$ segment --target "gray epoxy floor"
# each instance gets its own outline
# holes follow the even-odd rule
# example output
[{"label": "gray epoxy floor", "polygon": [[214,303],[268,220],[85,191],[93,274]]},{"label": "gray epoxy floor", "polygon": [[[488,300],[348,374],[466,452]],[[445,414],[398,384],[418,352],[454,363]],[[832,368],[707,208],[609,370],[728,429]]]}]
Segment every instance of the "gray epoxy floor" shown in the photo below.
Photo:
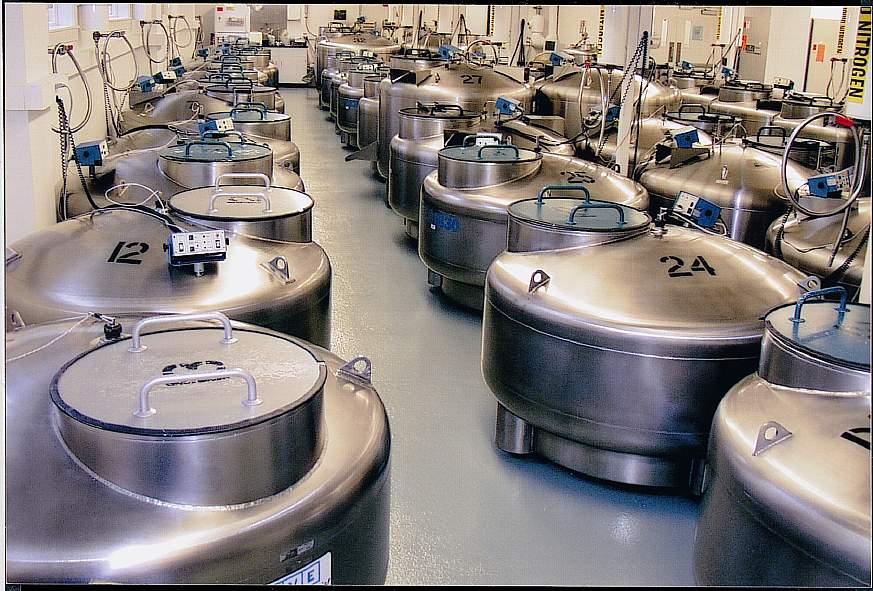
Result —
[{"label": "gray epoxy floor", "polygon": [[495,401],[480,372],[481,322],[478,314],[455,307],[430,290],[414,244],[405,237],[401,220],[384,202],[385,185],[374,178],[368,162],[342,160],[348,154],[318,106],[315,89],[282,89],[287,113],[292,116],[294,140],[301,149],[301,175],[314,201],[315,239],[327,251],[333,267],[332,300],[332,350],[347,359],[362,353],[373,361],[373,380],[387,408],[392,432],[391,551],[387,584],[452,584],[692,585],[692,543],[698,512],[697,503],[689,498],[623,489],[581,477],[543,461],[512,458],[494,448]]}]

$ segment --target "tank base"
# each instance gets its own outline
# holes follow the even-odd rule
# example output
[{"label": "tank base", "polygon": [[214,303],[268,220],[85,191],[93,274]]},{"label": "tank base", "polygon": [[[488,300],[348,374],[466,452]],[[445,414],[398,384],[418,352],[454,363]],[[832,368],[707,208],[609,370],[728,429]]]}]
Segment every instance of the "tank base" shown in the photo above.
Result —
[{"label": "tank base", "polygon": [[484,307],[484,287],[460,282],[448,278],[428,269],[428,284],[441,290],[443,294],[450,300],[462,306],[481,312]]},{"label": "tank base", "polygon": [[357,134],[351,133],[345,131],[341,131],[340,138],[343,144],[352,149],[358,150],[357,139]]},{"label": "tank base", "polygon": [[704,459],[675,459],[639,455],[598,448],[565,438],[534,426],[514,414],[498,402],[495,436],[496,446],[503,451],[516,455],[536,454],[554,463],[584,475],[604,480],[625,484],[650,487],[679,488],[685,489],[696,495],[700,493]]},{"label": "tank base", "polygon": [[419,230],[418,223],[412,220],[404,218],[405,231],[408,237],[416,241],[418,240]]}]

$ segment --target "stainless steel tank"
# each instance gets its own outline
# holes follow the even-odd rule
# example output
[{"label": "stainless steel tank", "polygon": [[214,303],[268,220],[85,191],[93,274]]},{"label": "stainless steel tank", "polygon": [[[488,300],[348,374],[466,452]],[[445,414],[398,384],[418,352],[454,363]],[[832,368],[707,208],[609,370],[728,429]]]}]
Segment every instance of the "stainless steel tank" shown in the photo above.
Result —
[{"label": "stainless steel tank", "polygon": [[291,117],[286,114],[269,111],[263,103],[239,103],[230,109],[208,113],[205,119],[214,120],[229,118],[233,120],[235,130],[261,137],[267,137],[291,142]]},{"label": "stainless steel tank", "polygon": [[326,67],[329,57],[341,51],[350,51],[357,55],[370,55],[387,62],[388,56],[400,51],[400,45],[389,39],[379,36],[374,33],[361,31],[341,33],[329,38],[321,38],[318,42],[316,48],[316,82],[321,88],[322,80],[322,70]]},{"label": "stainless steel tank", "polygon": [[245,58],[251,60],[255,69],[263,73],[267,76],[267,80],[266,84],[278,89],[278,68],[271,60],[271,51],[265,47],[252,47],[244,49],[240,52]]},{"label": "stainless steel tank", "polygon": [[456,105],[430,104],[421,104],[416,107],[401,109],[399,133],[391,141],[387,194],[388,202],[394,211],[404,219],[407,234],[417,239],[421,186],[426,176],[437,168],[438,153],[445,145],[444,133],[448,130],[470,130],[478,128],[481,117],[481,112],[468,110]]},{"label": "stainless steel tank", "polygon": [[348,79],[350,71],[368,66],[374,69],[378,67],[380,62],[376,62],[374,58],[363,56],[350,56],[339,60],[338,67],[338,72],[331,77],[329,88],[329,120],[335,121],[335,129],[339,134],[339,129],[337,121],[338,99],[338,93],[339,87],[346,83]]},{"label": "stainless steel tank", "polygon": [[507,207],[518,199],[537,194],[545,186],[560,185],[553,193],[561,195],[581,190],[588,191],[600,199],[643,208],[648,207],[648,194],[642,186],[608,169],[574,157],[535,151],[504,144],[487,146],[460,146],[445,148],[439,152],[438,169],[427,176],[422,185],[419,218],[419,255],[428,269],[428,281],[432,286],[439,287],[449,298],[469,307],[481,310],[486,271],[491,263],[506,247]]},{"label": "stainless steel tank", "polygon": [[[555,115],[564,117],[566,130],[565,135],[571,138],[582,132],[582,120],[591,110],[602,111],[602,98],[611,99],[608,103],[617,104],[621,101],[621,91],[617,90],[623,75],[623,70],[599,65],[593,65],[589,68],[568,67],[534,83],[536,93],[533,109],[534,114]],[[627,96],[627,102],[629,107],[635,102],[641,88],[643,88],[641,114],[644,118],[666,110],[673,110],[680,105],[680,95],[677,89],[664,85],[654,80],[649,81],[639,74],[634,74],[633,82]]]},{"label": "stainless steel tank", "polygon": [[[217,194],[214,213],[191,203],[188,196],[176,201],[168,217],[149,208],[112,206],[90,212],[32,234],[10,246],[18,254],[6,260],[6,304],[9,315],[13,312],[26,324],[62,318],[98,309],[108,314],[174,312],[190,312],[217,309],[240,321],[248,321],[327,346],[330,338],[330,262],[319,245],[311,241],[311,199],[297,192],[238,184],[230,174],[225,183],[200,193]],[[224,228],[229,239],[226,260],[206,264],[199,275],[196,268],[171,266],[162,248],[173,231],[203,231]],[[264,212],[264,201],[272,203],[275,210]]]},{"label": "stainless steel tank", "polygon": [[701,105],[687,104],[681,106],[675,111],[664,112],[663,118],[667,120],[682,125],[691,126],[710,135],[721,137],[730,132],[739,121],[737,117],[730,115],[709,112]]},{"label": "stainless steel tank", "polygon": [[375,149],[377,145],[379,120],[379,99],[380,83],[385,76],[379,74],[364,77],[363,95],[358,104],[358,115],[356,140],[358,148],[363,149],[372,145],[373,155],[371,159],[374,172],[377,166]]},{"label": "stainless steel tank", "polygon": [[326,66],[321,72],[319,86],[319,107],[323,110],[329,110],[330,106],[330,95],[331,81],[339,72],[339,62],[342,59],[356,55],[350,51],[339,51],[330,55],[327,59]]},{"label": "stainless steel tank", "polygon": [[870,338],[870,307],[866,304],[846,304],[845,298],[840,305],[825,301],[800,301],[775,308],[766,315],[761,360],[756,372],[740,380],[720,402],[713,422],[707,464],[706,489],[694,543],[694,567],[697,584],[727,586],[836,587],[869,587],[871,583]]},{"label": "stainless steel tank", "polygon": [[415,107],[417,103],[437,103],[457,105],[465,109],[484,111],[488,103],[502,97],[518,100],[525,111],[529,112],[533,91],[528,85],[494,69],[455,61],[427,70],[411,71],[381,82],[380,91],[378,146],[378,173],[387,179],[390,156],[390,141],[399,132],[400,110],[404,108]]},{"label": "stainless steel tank", "polygon": [[779,103],[771,101],[769,105],[767,100],[771,97],[773,87],[760,82],[743,80],[736,80],[723,84],[718,90],[718,98],[709,104],[708,108],[711,112],[736,116],[740,119],[748,135],[757,133],[762,127],[771,125],[772,120],[779,113]]},{"label": "stainless steel tank", "polygon": [[387,62],[391,70],[418,71],[428,69],[438,66],[445,61],[439,57],[438,53],[427,48],[402,48],[401,50],[389,56]]},{"label": "stainless steel tank", "polygon": [[[304,190],[303,182],[294,171],[295,163],[300,163],[294,143],[270,138],[255,141],[236,132],[210,134],[208,138],[179,140],[175,132],[161,129],[150,129],[133,132],[117,139],[110,149],[110,155],[86,182],[92,200],[98,208],[115,202],[123,204],[143,203],[152,207],[160,205],[154,195],[162,195],[164,200],[184,189],[215,185],[221,174],[259,173],[266,176],[272,185],[298,190]],[[68,217],[90,211],[93,207],[80,184],[68,183],[69,196],[65,207]],[[263,184],[263,176],[237,176],[237,184]],[[135,186],[124,188],[129,182],[142,185],[155,192],[151,196],[148,190]],[[117,185],[123,186],[121,191],[114,191],[107,198],[106,191]]]},{"label": "stainless steel tank", "polygon": [[491,114],[486,116],[474,111],[467,111],[458,106],[436,104],[430,105],[420,104],[414,108],[401,110],[401,122],[400,133],[392,139],[387,188],[388,204],[403,218],[407,235],[417,241],[421,185],[428,174],[437,169],[439,151],[447,146],[446,137],[460,140],[450,145],[458,145],[471,133],[484,132],[498,134],[502,141],[520,148],[543,150],[552,153],[574,156],[576,151],[574,144],[555,131],[550,125],[562,121],[551,118],[531,115],[506,119]]},{"label": "stainless steel tank", "polygon": [[[770,224],[787,210],[786,198],[779,195],[781,156],[752,146],[750,138],[727,140],[711,148],[707,153],[672,168],[669,161],[644,165],[638,181],[650,192],[652,212],[656,212],[662,207],[672,208],[673,203],[681,191],[704,199],[722,208],[721,217],[727,227],[729,237],[763,250],[767,229]],[[788,165],[789,184],[795,189],[816,173],[791,160]]]},{"label": "stainless steel tank", "polygon": [[366,78],[375,76],[381,78],[389,75],[390,69],[375,63],[361,64],[349,71],[345,80],[337,89],[336,93],[337,99],[337,105],[336,124],[340,131],[343,143],[354,148],[358,148],[357,134],[358,130],[358,117],[360,102],[364,97],[364,87]]},{"label": "stainless steel tank", "polygon": [[[835,102],[827,96],[810,93],[789,92],[782,100],[780,113],[772,119],[772,125],[784,129],[790,134],[803,120],[812,115],[825,111],[840,111],[844,105]],[[798,137],[823,141],[833,146],[835,151],[832,169],[839,170],[852,166],[854,155],[854,144],[851,129],[838,124],[831,117],[806,125]],[[869,161],[864,165],[869,169],[870,165]]]},{"label": "stainless steel tank", "polygon": [[732,384],[755,368],[760,350],[761,316],[774,306],[793,300],[808,279],[780,260],[726,238],[678,226],[652,225],[646,213],[615,203],[567,197],[523,200],[510,205],[506,252],[497,257],[487,271],[483,323],[482,372],[497,400],[496,447],[513,454],[536,454],[575,471],[601,479],[634,485],[697,488],[710,425],[717,403]]},{"label": "stainless steel tank", "polygon": [[[642,162],[646,160],[656,145],[667,137],[672,132],[686,127],[690,123],[680,123],[664,116],[644,117],[640,124],[638,142],[635,136],[629,138],[630,161],[632,165],[634,150],[638,144],[637,157],[637,162]],[[596,129],[592,135],[579,142],[582,157],[601,163],[610,163],[615,160],[618,135],[617,125],[612,125],[605,129],[602,141]],[[698,132],[698,143],[702,146],[710,146],[713,142],[713,137],[701,128]]]},{"label": "stainless steel tank", "polygon": [[[766,251],[782,259],[802,271],[822,278],[822,285],[828,287],[835,285],[843,286],[853,295],[860,289],[871,223],[871,198],[859,198],[848,212],[845,229],[843,226],[843,213],[826,217],[809,217],[793,209],[789,213],[773,222],[766,234]],[[807,202],[807,207],[814,210],[822,208]],[[839,237],[841,242],[834,255],[833,250]],[[811,201],[824,201],[816,198],[806,198]]]},{"label": "stainless steel tank", "polygon": [[225,82],[208,86],[204,90],[207,95],[227,101],[232,105],[242,102],[255,102],[264,104],[268,109],[283,112],[284,108],[280,109],[277,100],[279,96],[276,89],[258,84],[253,84],[252,80],[233,78]]},{"label": "stainless steel tank", "polygon": [[[154,583],[247,584],[286,583],[383,584],[389,551],[389,426],[385,409],[366,371],[356,370],[325,349],[252,325],[234,322],[226,331],[182,316],[150,318],[138,324],[139,317],[119,316],[113,320],[86,317],[25,327],[6,334],[6,576],[9,583]],[[143,351],[132,352],[131,332],[138,332]],[[147,412],[138,413],[144,399]]]}]

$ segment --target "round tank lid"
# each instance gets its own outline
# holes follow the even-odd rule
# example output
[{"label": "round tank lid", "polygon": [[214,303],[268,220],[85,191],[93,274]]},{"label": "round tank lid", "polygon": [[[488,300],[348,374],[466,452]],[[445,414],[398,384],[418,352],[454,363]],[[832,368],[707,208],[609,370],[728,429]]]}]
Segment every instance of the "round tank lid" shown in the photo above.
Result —
[{"label": "round tank lid", "polygon": [[455,160],[471,162],[502,163],[514,163],[531,162],[541,159],[541,155],[534,151],[506,144],[496,144],[480,146],[459,146],[444,148],[439,151],[439,156]]},{"label": "round tank lid", "polygon": [[465,109],[457,105],[426,104],[415,107],[404,108],[399,111],[401,116],[408,117],[415,117],[431,119],[474,119],[479,117],[480,113],[477,111]]},{"label": "round tank lid", "polygon": [[287,412],[302,404],[323,388],[326,378],[326,367],[316,353],[304,345],[280,335],[248,329],[232,330],[236,342],[222,343],[227,331],[220,328],[189,328],[164,330],[142,336],[143,351],[131,352],[132,338],[124,338],[85,352],[63,366],[54,377],[50,395],[58,408],[78,421],[101,429],[125,433],[165,437],[198,435],[246,428]]},{"label": "round tank lid", "polygon": [[235,108],[230,111],[225,111],[210,113],[206,115],[206,119],[213,120],[231,118],[237,122],[262,122],[269,123],[280,122],[290,120],[290,115],[267,110],[262,110],[255,107]]},{"label": "round tank lid", "polygon": [[163,158],[170,160],[186,162],[213,162],[217,161],[230,162],[245,161],[264,157],[273,153],[268,146],[254,143],[245,143],[230,141],[223,139],[207,140],[201,140],[188,142],[169,147],[160,151],[159,155]]},{"label": "round tank lid", "polygon": [[721,88],[730,89],[738,89],[756,91],[772,91],[772,85],[766,84],[759,81],[749,80],[733,80],[724,84]]},{"label": "round tank lid", "polygon": [[646,213],[627,206],[599,200],[578,198],[546,197],[541,200],[535,199],[527,199],[515,202],[508,207],[510,215],[523,220],[563,230],[589,232],[610,232],[635,231],[650,224],[650,218]]},{"label": "round tank lid", "polygon": [[838,303],[827,301],[804,302],[799,312],[800,323],[795,321],[796,304],[790,304],[779,307],[769,312],[765,318],[765,325],[791,346],[813,357],[854,369],[870,371],[871,338],[870,305],[861,304],[847,304],[845,312],[840,313]]},{"label": "round tank lid", "polygon": [[251,93],[270,93],[275,92],[276,89],[258,84],[254,84],[251,89],[246,85],[215,84],[206,87],[204,91],[209,92],[231,93],[236,90],[240,95],[245,96],[249,95]]},{"label": "round tank lid", "polygon": [[192,189],[178,193],[170,199],[169,204],[171,209],[183,215],[218,221],[262,221],[301,214],[313,207],[313,199],[305,193],[288,188],[272,186],[268,188],[259,186],[245,185],[221,185],[220,188],[212,187],[204,187]]}]

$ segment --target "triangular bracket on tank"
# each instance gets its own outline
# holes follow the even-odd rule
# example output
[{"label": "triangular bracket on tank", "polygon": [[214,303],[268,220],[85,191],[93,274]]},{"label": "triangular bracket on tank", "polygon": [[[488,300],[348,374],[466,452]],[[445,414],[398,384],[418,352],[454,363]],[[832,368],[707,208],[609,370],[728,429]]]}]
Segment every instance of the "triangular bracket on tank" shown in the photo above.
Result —
[{"label": "triangular bracket on tank", "polygon": [[682,148],[660,144],[656,145],[656,152],[655,159],[660,162],[666,157],[670,156],[669,168],[675,168],[699,156],[706,154],[710,151],[708,147],[694,148]]},{"label": "triangular bracket on tank", "polygon": [[753,456],[757,456],[773,446],[790,437],[793,433],[776,421],[768,421],[761,426],[758,433],[756,443],[753,452]]}]

